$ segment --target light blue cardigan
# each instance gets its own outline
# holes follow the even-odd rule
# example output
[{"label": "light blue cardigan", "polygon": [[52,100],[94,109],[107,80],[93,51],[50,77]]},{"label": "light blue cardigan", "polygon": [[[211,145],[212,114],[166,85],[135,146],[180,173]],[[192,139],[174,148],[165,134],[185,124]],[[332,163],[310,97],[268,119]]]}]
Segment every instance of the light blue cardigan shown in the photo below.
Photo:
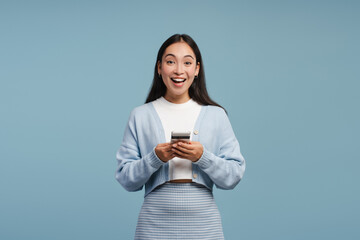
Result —
[{"label": "light blue cardigan", "polygon": [[[169,180],[169,164],[162,161],[158,158],[154,150],[157,144],[166,142],[165,136],[161,121],[151,101],[150,103],[137,107],[131,112],[128,123],[125,130],[123,140],[116,156],[118,164],[116,172],[116,178],[121,185],[128,191],[140,191],[145,183],[145,196],[150,193],[153,189]],[[245,160],[241,154],[239,144],[235,136],[229,120],[225,112],[222,108],[215,106],[202,106],[199,116],[195,124],[192,140],[200,142],[203,146],[203,154],[200,159],[192,164],[192,181],[203,185],[212,190],[213,184],[222,189],[233,189],[239,182],[242,178],[245,170]]]}]

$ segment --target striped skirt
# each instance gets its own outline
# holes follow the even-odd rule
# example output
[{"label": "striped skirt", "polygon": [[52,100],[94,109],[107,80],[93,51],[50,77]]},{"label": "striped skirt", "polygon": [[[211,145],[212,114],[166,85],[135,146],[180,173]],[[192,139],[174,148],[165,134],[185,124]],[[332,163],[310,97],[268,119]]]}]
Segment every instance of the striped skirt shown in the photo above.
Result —
[{"label": "striped skirt", "polygon": [[194,183],[165,183],[155,189],[145,197],[139,216],[135,235],[135,239],[197,239],[224,239],[220,214],[215,202],[211,191],[204,186]]}]

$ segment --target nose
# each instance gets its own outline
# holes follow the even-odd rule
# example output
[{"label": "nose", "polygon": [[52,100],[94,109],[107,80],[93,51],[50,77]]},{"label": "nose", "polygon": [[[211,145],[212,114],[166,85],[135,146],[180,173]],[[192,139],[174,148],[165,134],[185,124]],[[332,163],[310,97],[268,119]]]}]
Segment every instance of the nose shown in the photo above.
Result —
[{"label": "nose", "polygon": [[175,73],[179,75],[183,73],[183,68],[182,64],[176,64],[176,66],[174,70]]}]

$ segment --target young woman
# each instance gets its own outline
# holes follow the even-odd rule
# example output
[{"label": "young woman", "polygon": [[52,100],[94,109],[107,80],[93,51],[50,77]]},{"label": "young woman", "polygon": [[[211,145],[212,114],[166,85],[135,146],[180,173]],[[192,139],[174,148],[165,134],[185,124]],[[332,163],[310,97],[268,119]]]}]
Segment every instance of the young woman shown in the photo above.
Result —
[{"label": "young woman", "polygon": [[[205,81],[204,68],[200,52],[197,45],[191,37],[185,34],[175,34],[165,41],[159,50],[157,58],[152,86],[145,104],[134,109],[131,113],[124,135],[123,141],[117,153],[118,167],[116,173],[116,178],[127,191],[140,191],[145,184],[145,195],[144,202],[139,215],[134,239],[224,239],[221,220],[219,212],[213,197],[212,190],[214,184],[221,189],[233,189],[239,182],[243,176],[245,169],[245,161],[241,153],[239,144],[235,136],[225,110],[215,102],[211,100],[207,92]],[[190,142],[181,141],[171,143],[171,131],[191,131]]]}]

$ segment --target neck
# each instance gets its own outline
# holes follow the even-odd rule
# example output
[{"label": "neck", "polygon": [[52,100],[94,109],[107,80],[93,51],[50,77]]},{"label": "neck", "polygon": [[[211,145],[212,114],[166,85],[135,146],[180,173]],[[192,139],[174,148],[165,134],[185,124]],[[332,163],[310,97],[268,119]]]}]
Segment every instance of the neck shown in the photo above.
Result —
[{"label": "neck", "polygon": [[180,96],[173,96],[167,93],[166,93],[164,97],[167,101],[172,102],[170,103],[180,104],[184,103],[190,100],[190,97],[188,93],[184,94]]}]

